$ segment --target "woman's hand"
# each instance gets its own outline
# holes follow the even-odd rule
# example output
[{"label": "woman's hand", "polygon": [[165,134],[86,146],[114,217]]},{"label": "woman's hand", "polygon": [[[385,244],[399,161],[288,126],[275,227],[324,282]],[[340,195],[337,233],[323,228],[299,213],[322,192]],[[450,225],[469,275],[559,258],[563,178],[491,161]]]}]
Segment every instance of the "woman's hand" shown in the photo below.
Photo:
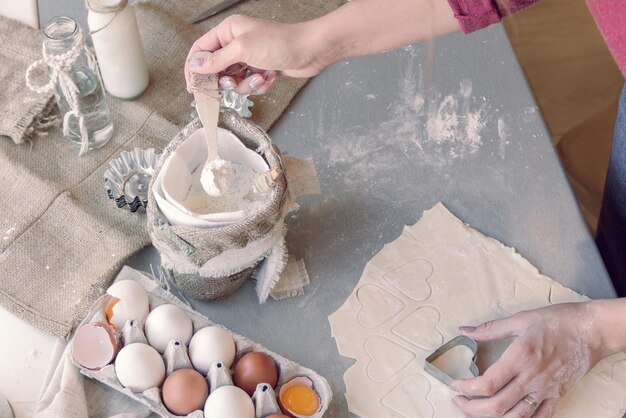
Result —
[{"label": "woman's hand", "polygon": [[265,21],[234,14],[196,41],[190,51],[185,67],[185,72],[188,86],[190,81],[190,71],[207,74],[220,74],[220,86],[225,89],[234,89],[240,93],[265,93],[271,86],[278,73],[293,77],[310,77],[316,75],[325,67],[340,60],[388,50],[460,29],[447,0],[352,0],[332,12],[313,20],[295,24],[284,24]]},{"label": "woman's hand", "polygon": [[[190,81],[190,71],[206,74],[220,74],[219,83],[222,89],[232,89],[242,94],[264,94],[271,86],[278,73],[294,77],[310,77],[316,75],[329,63],[325,56],[325,48],[315,36],[309,36],[308,23],[296,24],[283,24],[260,20],[240,15],[232,15],[196,41],[190,51],[185,67],[185,73],[188,86]],[[198,53],[205,50],[211,53]]]},{"label": "woman's hand", "polygon": [[454,381],[451,385],[452,389],[469,397],[483,397],[478,399],[469,400],[464,396],[456,396],[453,401],[458,408],[469,417],[549,418],[553,415],[559,399],[599,361],[612,353],[603,339],[593,302],[555,305],[540,309],[522,312],[504,319],[488,322],[476,327],[461,327],[460,331],[478,341],[485,341],[516,337],[500,359],[481,376],[471,379]]}]

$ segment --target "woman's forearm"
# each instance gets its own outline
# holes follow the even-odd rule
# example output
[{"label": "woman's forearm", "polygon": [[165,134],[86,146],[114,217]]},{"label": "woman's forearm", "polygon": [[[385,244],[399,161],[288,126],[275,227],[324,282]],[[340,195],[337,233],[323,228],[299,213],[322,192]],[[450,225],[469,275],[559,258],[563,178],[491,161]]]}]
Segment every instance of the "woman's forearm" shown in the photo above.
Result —
[{"label": "woman's forearm", "polygon": [[598,331],[598,343],[601,344],[606,355],[610,355],[621,352],[626,352],[626,298],[618,299],[595,300],[590,302],[590,306],[593,311],[593,322],[594,326]]},{"label": "woman's forearm", "polygon": [[302,24],[312,40],[325,50],[321,52],[327,65],[345,59],[392,49],[443,34],[459,30],[459,25],[447,0],[353,0],[336,10],[322,17]]}]

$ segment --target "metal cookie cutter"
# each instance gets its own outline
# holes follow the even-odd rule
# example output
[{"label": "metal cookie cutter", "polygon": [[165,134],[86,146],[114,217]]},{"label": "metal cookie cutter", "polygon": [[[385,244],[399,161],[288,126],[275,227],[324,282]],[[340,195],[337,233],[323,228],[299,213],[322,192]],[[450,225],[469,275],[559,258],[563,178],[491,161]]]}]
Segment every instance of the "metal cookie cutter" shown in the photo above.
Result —
[{"label": "metal cookie cutter", "polygon": [[479,375],[479,371],[476,362],[478,346],[475,340],[466,336],[462,335],[454,338],[439,348],[426,358],[424,366],[424,370],[447,386],[449,386],[455,379],[439,369],[432,364],[434,362],[440,357],[455,347],[462,345],[470,348],[473,354],[472,360],[469,369],[473,376],[476,377]]}]

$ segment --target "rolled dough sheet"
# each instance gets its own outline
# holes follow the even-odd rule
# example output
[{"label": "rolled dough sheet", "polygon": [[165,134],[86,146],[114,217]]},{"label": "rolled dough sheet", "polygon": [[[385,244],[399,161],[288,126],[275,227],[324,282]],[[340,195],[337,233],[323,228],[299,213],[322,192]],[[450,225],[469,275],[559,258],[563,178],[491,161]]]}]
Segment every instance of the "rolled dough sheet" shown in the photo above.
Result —
[{"label": "rolled dough sheet", "polygon": [[[357,360],[344,374],[347,401],[350,411],[362,417],[453,418],[465,417],[450,403],[454,393],[423,370],[424,360],[431,352],[458,334],[459,325],[474,325],[520,311],[556,303],[582,301],[587,299],[540,274],[537,269],[515,251],[465,225],[440,203],[425,213],[417,224],[406,227],[398,239],[388,244],[368,262],[359,283],[346,301],[329,319],[339,354]],[[575,386],[560,402],[555,418],[621,418],[626,411],[626,354],[619,354],[602,361]]]}]

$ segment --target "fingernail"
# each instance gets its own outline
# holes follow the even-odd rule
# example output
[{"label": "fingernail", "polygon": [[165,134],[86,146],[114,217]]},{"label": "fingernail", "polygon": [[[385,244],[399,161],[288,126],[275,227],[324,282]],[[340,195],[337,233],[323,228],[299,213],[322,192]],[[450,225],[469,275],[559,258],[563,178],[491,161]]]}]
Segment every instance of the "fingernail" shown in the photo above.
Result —
[{"label": "fingernail", "polygon": [[234,89],[236,87],[236,83],[234,79],[233,78],[228,76],[224,76],[219,79],[219,84],[223,89],[230,90]]},{"label": "fingernail", "polygon": [[197,69],[201,68],[204,62],[204,58],[191,58],[187,60],[187,64],[190,70],[191,69]]},{"label": "fingernail", "polygon": [[255,90],[259,89],[265,82],[265,79],[261,76],[257,74],[254,74],[250,79],[249,84],[252,89]]},{"label": "fingernail", "polygon": [[271,82],[276,78],[277,74],[275,71],[266,71],[263,75],[264,79],[268,81],[269,82]]},{"label": "fingernail", "polygon": [[458,388],[455,383],[457,382],[452,382],[451,384],[450,382],[449,388],[453,391],[458,393],[460,392]]},{"label": "fingernail", "polygon": [[468,333],[472,332],[476,330],[476,327],[472,326],[461,326],[457,329],[461,332],[464,333]]}]

